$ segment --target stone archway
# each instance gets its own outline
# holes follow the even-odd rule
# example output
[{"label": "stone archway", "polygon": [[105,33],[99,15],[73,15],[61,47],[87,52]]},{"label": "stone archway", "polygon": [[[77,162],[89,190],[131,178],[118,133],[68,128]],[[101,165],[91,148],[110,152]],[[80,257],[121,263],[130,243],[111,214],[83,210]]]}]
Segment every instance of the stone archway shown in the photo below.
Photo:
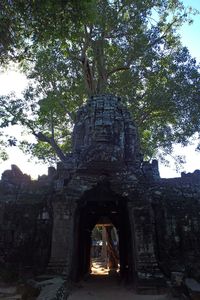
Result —
[{"label": "stone archway", "polygon": [[131,226],[127,206],[127,199],[114,193],[110,188],[108,183],[102,185],[98,185],[94,188],[85,192],[83,196],[79,200],[74,220],[75,224],[74,229],[74,249],[72,275],[71,273],[72,279],[76,281],[81,279],[86,275],[90,273],[90,260],[91,238],[91,231],[101,218],[107,218],[110,220],[117,230],[119,238],[119,250],[120,272],[121,278],[125,280],[133,280],[135,271],[134,269],[133,244],[133,240],[131,237]]}]

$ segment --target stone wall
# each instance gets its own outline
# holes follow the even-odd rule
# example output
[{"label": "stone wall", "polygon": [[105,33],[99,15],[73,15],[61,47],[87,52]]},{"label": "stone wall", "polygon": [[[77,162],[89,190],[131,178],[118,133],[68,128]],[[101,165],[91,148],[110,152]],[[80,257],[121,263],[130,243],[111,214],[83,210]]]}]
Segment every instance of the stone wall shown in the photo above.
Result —
[{"label": "stone wall", "polygon": [[3,274],[7,270],[17,274],[21,274],[28,272],[35,273],[44,272],[49,260],[51,243],[52,221],[52,215],[51,200],[52,192],[50,187],[47,183],[47,178],[37,181],[31,181],[30,177],[22,173],[16,166],[12,166],[12,169],[4,172],[0,184],[0,267]]},{"label": "stone wall", "polygon": [[150,188],[150,197],[152,202],[152,206],[154,214],[154,220],[156,236],[156,247],[159,260],[160,266],[164,273],[169,276],[171,272],[178,271],[185,273],[186,276],[195,278],[200,280],[200,200],[200,176],[198,177],[196,172],[192,174],[185,175],[181,178],[159,180],[159,184]]}]

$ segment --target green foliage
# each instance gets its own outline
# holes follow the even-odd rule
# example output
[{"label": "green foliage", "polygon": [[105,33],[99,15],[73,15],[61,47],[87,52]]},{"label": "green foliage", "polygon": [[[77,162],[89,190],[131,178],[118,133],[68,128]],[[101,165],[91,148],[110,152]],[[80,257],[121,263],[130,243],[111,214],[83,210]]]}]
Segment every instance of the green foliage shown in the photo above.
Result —
[{"label": "green foliage", "polygon": [[166,153],[170,153],[172,149],[172,143],[177,142],[186,145],[189,139],[199,128],[200,124],[199,93],[199,68],[191,57],[187,49],[182,47],[177,31],[184,22],[191,22],[191,15],[197,13],[190,8],[186,9],[179,0],[113,0],[55,1],[51,0],[41,1],[14,1],[2,0],[0,6],[0,50],[2,66],[11,61],[17,61],[30,80],[29,86],[24,93],[24,98],[16,100],[14,96],[0,98],[1,127],[20,123],[25,126],[34,134],[38,141],[34,145],[23,141],[20,147],[41,159],[49,160],[57,155],[59,159],[64,160],[64,155],[70,148],[70,136],[77,109],[91,95],[105,93],[110,93],[122,96],[129,108],[138,126],[141,139],[141,144],[146,160],[155,157],[160,149]]},{"label": "green foliage", "polygon": [[8,154],[6,152],[4,147],[0,146],[0,161],[4,161],[8,159]]},{"label": "green foliage", "polygon": [[6,151],[6,148],[9,146],[15,146],[16,142],[16,139],[10,136],[4,134],[3,130],[1,133],[0,131],[0,162],[7,160],[9,157]]}]

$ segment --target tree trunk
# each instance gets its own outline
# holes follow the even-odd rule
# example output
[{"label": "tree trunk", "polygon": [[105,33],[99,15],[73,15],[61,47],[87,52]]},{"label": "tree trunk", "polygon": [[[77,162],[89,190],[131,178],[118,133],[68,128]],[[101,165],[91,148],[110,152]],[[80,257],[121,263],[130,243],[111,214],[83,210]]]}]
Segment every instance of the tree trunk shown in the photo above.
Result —
[{"label": "tree trunk", "polygon": [[104,45],[104,41],[103,36],[102,38],[98,40],[93,42],[93,47],[94,55],[97,66],[97,84],[96,88],[97,94],[103,94],[105,91],[107,80],[107,74],[105,64]]},{"label": "tree trunk", "polygon": [[89,63],[88,59],[85,55],[82,61],[83,70],[85,82],[88,95],[90,97],[96,94],[96,86],[94,78],[94,75]]},{"label": "tree trunk", "polygon": [[106,226],[107,236],[107,249],[109,260],[109,268],[112,269],[116,270],[118,267],[119,258],[112,238],[111,232],[113,228],[113,226]]},{"label": "tree trunk", "polygon": [[101,259],[105,262],[105,266],[107,269],[107,257],[108,259],[107,250],[107,234],[106,227],[104,226],[102,226],[102,246],[101,255]]}]

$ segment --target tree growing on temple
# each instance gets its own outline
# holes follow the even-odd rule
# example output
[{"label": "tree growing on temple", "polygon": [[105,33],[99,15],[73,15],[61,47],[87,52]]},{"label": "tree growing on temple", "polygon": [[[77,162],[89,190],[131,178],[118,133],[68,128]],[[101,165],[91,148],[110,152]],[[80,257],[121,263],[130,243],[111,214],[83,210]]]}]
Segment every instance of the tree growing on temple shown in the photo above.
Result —
[{"label": "tree growing on temple", "polygon": [[0,22],[0,49],[2,66],[15,61],[30,80],[29,85],[21,99],[17,99],[13,95],[0,98],[1,128],[16,124],[21,124],[36,137],[36,143],[21,142],[21,146],[26,152],[43,159],[49,160],[56,157],[64,162],[66,153],[70,148],[71,130],[74,122],[77,109],[92,95],[110,93],[120,96],[128,107],[139,129],[142,149],[147,160],[156,156],[160,148],[166,153],[171,153],[173,143],[177,142],[186,145],[189,139],[195,132],[199,132],[200,121],[199,96],[200,78],[199,67],[186,48],[181,45],[179,34],[179,28],[185,22],[191,22],[191,15],[196,12],[190,8],[185,8],[180,0],[111,0],[57,1],[50,0],[42,1],[14,1],[2,0],[0,6],[1,15]]}]

